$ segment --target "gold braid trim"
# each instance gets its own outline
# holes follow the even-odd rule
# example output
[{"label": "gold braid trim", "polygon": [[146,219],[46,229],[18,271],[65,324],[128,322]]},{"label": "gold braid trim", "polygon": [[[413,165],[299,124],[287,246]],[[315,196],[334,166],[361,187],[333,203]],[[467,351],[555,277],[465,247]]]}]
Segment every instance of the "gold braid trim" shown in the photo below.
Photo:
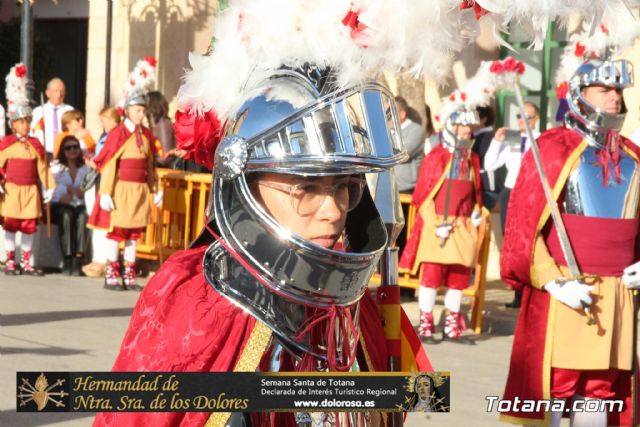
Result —
[{"label": "gold braid trim", "polygon": [[[232,372],[255,372],[261,359],[261,358],[270,342],[271,338],[272,332],[264,323],[256,320],[255,325],[236,365]],[[205,427],[224,427],[232,413],[229,412],[213,412],[207,420]]]}]

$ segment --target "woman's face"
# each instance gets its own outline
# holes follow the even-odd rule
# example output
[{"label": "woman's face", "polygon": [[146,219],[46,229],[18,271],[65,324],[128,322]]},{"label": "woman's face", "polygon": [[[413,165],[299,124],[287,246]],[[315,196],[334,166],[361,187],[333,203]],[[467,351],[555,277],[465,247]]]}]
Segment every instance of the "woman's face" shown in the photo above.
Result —
[{"label": "woman's face", "polygon": [[344,229],[349,208],[349,199],[355,200],[354,182],[361,182],[358,177],[350,176],[304,177],[295,175],[268,173],[263,173],[251,182],[252,192],[255,198],[276,221],[289,230],[307,240],[326,248],[332,248],[340,237]]},{"label": "woman's face", "polygon": [[70,163],[75,162],[82,154],[79,143],[78,141],[71,140],[67,140],[61,149],[64,151],[64,154]]}]

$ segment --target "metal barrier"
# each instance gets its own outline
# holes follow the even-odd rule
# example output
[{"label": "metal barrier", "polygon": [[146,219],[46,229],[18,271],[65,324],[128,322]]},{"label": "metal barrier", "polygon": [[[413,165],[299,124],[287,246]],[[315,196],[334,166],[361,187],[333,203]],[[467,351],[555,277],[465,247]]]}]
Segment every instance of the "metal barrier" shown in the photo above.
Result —
[{"label": "metal barrier", "polygon": [[[160,187],[164,192],[164,199],[161,208],[152,207],[152,221],[147,227],[145,234],[138,242],[138,257],[146,259],[162,261],[175,251],[187,248],[191,241],[195,239],[205,224],[205,212],[209,199],[211,180],[211,174],[185,172],[166,169],[158,169]],[[464,295],[472,297],[471,320],[471,328],[477,333],[481,333],[486,283],[486,272],[491,236],[491,227],[488,210],[482,209],[485,220],[479,231],[478,252],[473,284],[464,291]],[[404,232],[409,237],[415,221],[416,208],[411,205],[411,194],[400,194],[400,203],[409,205]],[[403,274],[399,278],[399,286],[417,289],[419,285],[419,277]],[[380,279],[377,273],[372,279],[371,284],[379,284]]]},{"label": "metal barrier", "polygon": [[205,212],[209,197],[211,182],[211,174],[185,172],[166,169],[158,169],[159,186],[164,192],[163,204],[160,208],[152,207],[152,219],[143,237],[138,243],[138,256],[142,258],[162,261],[175,251],[187,248],[191,241],[195,239],[204,226],[205,220]]}]

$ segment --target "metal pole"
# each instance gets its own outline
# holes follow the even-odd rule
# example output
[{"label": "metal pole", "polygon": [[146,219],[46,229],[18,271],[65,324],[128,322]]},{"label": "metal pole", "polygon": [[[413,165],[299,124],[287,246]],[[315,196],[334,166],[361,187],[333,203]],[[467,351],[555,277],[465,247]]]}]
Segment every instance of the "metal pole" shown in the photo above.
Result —
[{"label": "metal pole", "polygon": [[105,107],[110,105],[110,79],[111,57],[112,24],[113,4],[113,0],[107,0],[107,23],[106,46],[105,69],[105,78],[104,101],[104,105]]},{"label": "metal pole", "polygon": [[[21,34],[20,57],[20,61],[26,65],[27,71],[27,76],[28,80],[33,80],[33,42],[34,38],[33,25],[33,8],[29,0],[24,0],[22,3],[21,20]],[[28,98],[31,99],[32,94],[30,88],[28,88]]]},{"label": "metal pole", "polygon": [[[394,308],[385,310],[385,315],[391,318],[384,318],[386,340],[400,340],[401,331],[387,330],[387,325],[395,324],[399,325],[399,322],[393,322],[393,318],[400,319],[400,288],[398,284],[398,248],[395,242],[405,223],[393,170],[378,173],[375,189],[375,204],[385,225],[388,237],[388,242],[379,264],[381,283],[377,290],[378,296],[378,301],[386,301]],[[401,427],[403,423],[403,416],[401,412],[393,412],[388,415],[387,427]],[[400,371],[400,354],[394,354],[390,351],[388,362],[390,371]]]}]

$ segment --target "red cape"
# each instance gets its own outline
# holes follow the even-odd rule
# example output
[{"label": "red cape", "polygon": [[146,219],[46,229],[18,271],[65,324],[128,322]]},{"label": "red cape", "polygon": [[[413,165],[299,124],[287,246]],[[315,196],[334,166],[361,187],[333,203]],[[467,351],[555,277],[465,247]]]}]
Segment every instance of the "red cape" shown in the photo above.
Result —
[{"label": "red cape", "polygon": [[[550,297],[548,293],[532,287],[530,273],[535,238],[539,222],[547,205],[532,152],[530,149],[525,156],[515,185],[511,193],[501,254],[501,278],[515,289],[522,289],[522,305],[516,326],[509,373],[503,398],[512,401],[517,397],[522,400],[526,399],[543,400],[544,378],[543,359],[544,355]],[[562,127],[544,131],[537,140],[546,176],[552,189],[558,182],[559,177],[567,165],[569,158],[580,145],[584,138],[578,132]],[[629,417],[631,405],[630,384],[616,384],[617,398],[626,398],[625,411],[621,414],[609,414],[609,425],[630,425]],[[544,413],[508,413],[507,416],[521,419],[526,424],[526,420],[540,420],[544,418]],[[640,150],[627,139],[622,137],[622,145],[640,157]]]},{"label": "red cape", "polygon": [[[101,151],[94,159],[96,166],[99,171],[113,158],[127,141],[132,134],[122,122],[108,133],[107,138]],[[95,203],[92,211],[86,223],[92,227],[103,229],[109,229],[111,222],[111,213],[102,209],[99,203],[100,195],[99,192],[96,196],[97,203]],[[142,134],[147,138],[152,155],[155,157],[156,149],[154,141],[155,139],[151,131],[147,127],[142,127]]]},{"label": "red cape", "polygon": [[[29,144],[33,147],[36,152],[41,159],[45,159],[45,152],[44,148],[38,139],[30,137],[27,140]],[[13,134],[6,136],[0,140],[0,151],[4,150],[10,146],[14,143],[18,141],[17,137]]]},{"label": "red cape", "polygon": [[[419,207],[427,200],[437,184],[442,178],[448,163],[451,158],[451,154],[441,143],[435,147],[423,158],[415,188],[412,197],[412,205]],[[415,221],[409,238],[401,255],[399,266],[402,269],[412,270],[414,264],[424,223],[423,219],[420,215],[416,215]],[[472,152],[471,160],[476,186],[476,203],[480,206],[482,206],[480,171],[480,161],[478,155]],[[434,193],[431,198],[433,198],[438,193]]]},{"label": "red cape", "polygon": [[[213,372],[232,371],[238,360],[256,323],[256,319],[221,295],[208,284],[202,273],[202,260],[206,246],[177,252],[165,262],[144,289],[134,310],[117,359],[112,371]],[[102,413],[97,415],[93,426],[178,426],[205,425],[210,413],[132,413]],[[387,367],[387,353],[382,324],[372,297],[367,293],[361,301],[360,325],[367,352],[376,370],[385,371]],[[431,365],[419,365],[421,370],[431,370]]]},{"label": "red cape", "polygon": [[[115,156],[132,134],[127,128],[124,123],[120,123],[108,133],[105,143],[99,154],[94,159],[97,169],[101,170],[108,161]],[[152,153],[155,155],[156,150],[154,142],[155,139],[150,129],[142,126],[142,134],[147,138]]]}]

